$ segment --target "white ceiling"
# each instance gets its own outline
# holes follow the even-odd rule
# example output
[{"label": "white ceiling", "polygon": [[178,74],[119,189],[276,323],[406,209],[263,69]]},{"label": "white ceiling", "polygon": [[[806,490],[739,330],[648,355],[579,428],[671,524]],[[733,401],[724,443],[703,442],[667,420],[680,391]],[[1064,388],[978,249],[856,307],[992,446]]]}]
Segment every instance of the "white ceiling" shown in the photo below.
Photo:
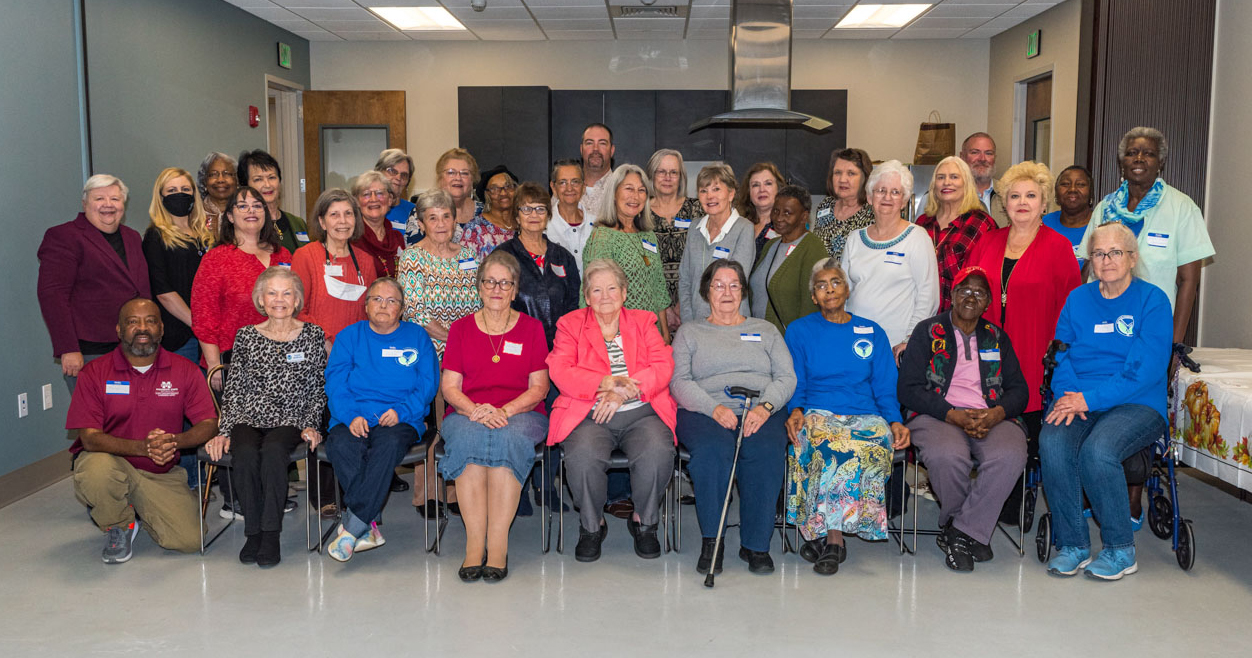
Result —
[{"label": "white ceiling", "polygon": [[[688,6],[688,19],[615,19],[610,16],[609,5],[642,6],[641,0],[488,0],[484,12],[474,12],[468,0],[226,0],[250,13],[311,41],[489,40],[494,41],[672,39],[728,39],[731,0],[653,0],[652,6]],[[857,1],[853,0],[794,0],[793,36],[798,39],[986,39],[1048,9],[1064,0],[932,0],[933,6],[903,29],[832,29]],[[371,6],[444,6],[467,28],[467,32],[406,32],[397,30],[365,9]],[[863,4],[900,4],[927,0],[869,0]]]}]

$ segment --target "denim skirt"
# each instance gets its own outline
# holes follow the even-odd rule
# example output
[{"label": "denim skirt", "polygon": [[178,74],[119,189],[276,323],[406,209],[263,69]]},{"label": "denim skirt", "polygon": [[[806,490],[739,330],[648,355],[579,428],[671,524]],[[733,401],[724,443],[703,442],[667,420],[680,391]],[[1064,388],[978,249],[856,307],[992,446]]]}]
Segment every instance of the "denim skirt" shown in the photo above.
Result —
[{"label": "denim skirt", "polygon": [[490,428],[463,415],[455,412],[445,417],[441,433],[445,442],[445,454],[439,465],[440,474],[446,479],[457,479],[468,464],[474,464],[486,467],[506,467],[512,470],[519,483],[524,483],[535,462],[535,446],[547,437],[548,418],[539,412],[532,411],[509,417],[507,426],[497,429]]}]

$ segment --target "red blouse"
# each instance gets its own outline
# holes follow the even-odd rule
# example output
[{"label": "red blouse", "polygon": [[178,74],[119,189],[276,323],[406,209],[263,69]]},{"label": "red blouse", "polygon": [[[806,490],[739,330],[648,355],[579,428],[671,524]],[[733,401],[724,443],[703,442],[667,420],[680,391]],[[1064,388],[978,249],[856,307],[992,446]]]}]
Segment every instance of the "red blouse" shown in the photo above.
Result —
[{"label": "red blouse", "polygon": [[1003,328],[1010,338],[1028,386],[1030,398],[1026,411],[1039,411],[1043,407],[1039,390],[1043,376],[1042,360],[1054,335],[1059,315],[1070,292],[1081,284],[1078,266],[1069,240],[1046,226],[1041,226],[1038,233],[1009,274],[1006,308],[1007,322],[1001,316],[1003,265],[1010,227],[1002,228],[984,234],[967,257],[966,264],[981,266],[989,273],[991,298],[983,317]]},{"label": "red blouse", "polygon": [[397,259],[399,254],[405,247],[405,238],[403,234],[388,227],[384,231],[384,237],[380,240],[375,234],[373,229],[366,225],[361,238],[353,245],[371,256],[374,261],[374,268],[378,277],[388,276],[389,277],[397,277]]},{"label": "red blouse", "polygon": [[[193,332],[201,342],[215,345],[223,352],[232,349],[237,331],[245,326],[262,322],[266,319],[256,310],[252,300],[252,292],[257,279],[267,268],[258,258],[240,249],[235,245],[220,245],[208,251],[203,257],[192,286],[191,307]],[[269,265],[291,267],[292,255],[281,246],[276,253],[270,254]]]},{"label": "red blouse", "polygon": [[[451,323],[442,364],[443,370],[461,373],[463,377],[462,392],[475,404],[485,403],[500,407],[524,393],[529,387],[530,373],[549,369],[546,362],[548,351],[544,330],[538,320],[521,313],[515,326],[503,335],[490,336],[478,328],[473,313]],[[547,416],[544,402],[540,401],[533,410]],[[444,417],[456,411],[449,403]]]},{"label": "red blouse", "polygon": [[[320,242],[312,242],[298,249],[292,259],[292,269],[302,281],[304,288],[303,308],[297,319],[318,325],[322,328],[327,339],[332,342],[340,330],[356,322],[366,319],[364,292],[355,302],[333,297],[328,291],[325,277],[329,265],[332,278],[348,284],[368,287],[377,277],[375,268],[376,260],[358,246],[351,247],[356,257],[356,262],[349,256],[327,259],[326,247]],[[333,273],[338,267],[338,274]]]},{"label": "red blouse", "polygon": [[971,210],[953,220],[946,229],[940,229],[937,218],[924,214],[916,219],[916,224],[926,230],[936,248],[936,255],[939,272],[939,284],[940,296],[939,313],[951,308],[951,290],[954,277],[964,267],[975,263],[967,260],[968,255],[984,233],[998,229],[994,219],[981,210]]}]

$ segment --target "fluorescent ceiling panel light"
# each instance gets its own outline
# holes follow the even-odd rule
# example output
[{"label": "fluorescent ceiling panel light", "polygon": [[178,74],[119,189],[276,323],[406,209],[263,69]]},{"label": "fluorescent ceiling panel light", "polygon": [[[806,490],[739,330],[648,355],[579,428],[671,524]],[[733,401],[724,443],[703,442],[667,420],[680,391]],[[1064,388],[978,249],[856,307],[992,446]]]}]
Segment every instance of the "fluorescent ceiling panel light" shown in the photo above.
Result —
[{"label": "fluorescent ceiling panel light", "polygon": [[932,4],[895,4],[891,5],[869,4],[861,4],[852,8],[836,26],[836,28],[899,28],[904,26],[930,7]]},{"label": "fluorescent ceiling panel light", "polygon": [[370,7],[369,10],[394,27],[403,31],[463,31],[467,29],[446,9],[441,7]]}]

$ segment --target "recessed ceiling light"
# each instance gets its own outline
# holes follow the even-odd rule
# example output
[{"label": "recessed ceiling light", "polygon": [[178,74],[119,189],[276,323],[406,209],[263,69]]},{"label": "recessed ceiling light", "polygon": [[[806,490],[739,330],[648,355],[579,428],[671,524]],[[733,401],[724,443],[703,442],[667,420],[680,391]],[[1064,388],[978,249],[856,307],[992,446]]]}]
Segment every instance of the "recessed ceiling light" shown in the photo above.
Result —
[{"label": "recessed ceiling light", "polygon": [[890,5],[870,4],[861,4],[853,7],[836,26],[836,28],[900,28],[907,24],[931,6],[931,4],[894,4]]},{"label": "recessed ceiling light", "polygon": [[369,7],[370,11],[377,15],[383,20],[398,29],[404,31],[463,31],[467,29],[443,7],[388,7]]}]

